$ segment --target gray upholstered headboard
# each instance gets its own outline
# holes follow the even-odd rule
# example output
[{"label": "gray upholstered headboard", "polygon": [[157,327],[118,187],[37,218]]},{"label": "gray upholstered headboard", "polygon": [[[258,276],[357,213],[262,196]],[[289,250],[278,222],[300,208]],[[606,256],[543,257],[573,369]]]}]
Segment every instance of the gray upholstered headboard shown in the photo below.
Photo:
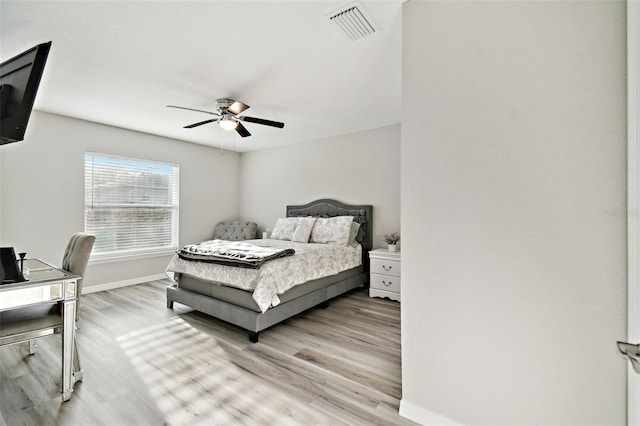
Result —
[{"label": "gray upholstered headboard", "polygon": [[353,205],[345,204],[335,200],[329,199],[320,199],[304,205],[290,205],[286,207],[286,217],[306,216],[323,217],[346,216],[353,216],[355,222],[359,222],[360,226],[356,240],[363,246],[363,265],[368,272],[368,252],[372,249],[373,243],[373,230],[372,215],[373,207],[370,205]]}]

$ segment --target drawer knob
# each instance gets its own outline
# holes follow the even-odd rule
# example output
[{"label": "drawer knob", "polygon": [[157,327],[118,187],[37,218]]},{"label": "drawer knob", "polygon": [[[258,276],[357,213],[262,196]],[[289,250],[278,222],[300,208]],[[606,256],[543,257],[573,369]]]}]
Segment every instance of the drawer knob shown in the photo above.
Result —
[{"label": "drawer knob", "polygon": [[390,280],[388,284],[387,282],[383,280],[382,283],[383,285],[388,286],[392,285],[392,281],[391,283]]},{"label": "drawer knob", "polygon": [[392,266],[388,266],[388,267],[384,265],[382,265],[382,268],[386,271],[390,271],[392,268]]}]

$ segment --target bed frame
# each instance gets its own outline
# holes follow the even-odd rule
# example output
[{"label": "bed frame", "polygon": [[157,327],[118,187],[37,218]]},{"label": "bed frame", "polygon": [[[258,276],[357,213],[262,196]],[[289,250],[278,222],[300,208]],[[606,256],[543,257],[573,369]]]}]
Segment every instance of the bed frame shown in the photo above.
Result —
[{"label": "bed frame", "polygon": [[180,288],[178,275],[176,284],[170,286],[166,288],[167,306],[171,310],[175,301],[219,319],[234,324],[247,330],[250,341],[254,343],[258,342],[260,332],[276,324],[294,316],[315,306],[326,308],[329,300],[355,288],[368,285],[369,273],[369,262],[368,253],[372,247],[372,205],[348,205],[332,199],[320,199],[304,205],[290,205],[286,207],[286,217],[311,216],[318,217],[353,216],[355,221],[361,224],[356,239],[362,246],[363,262],[363,272],[346,279],[315,290],[299,297],[270,308],[264,313],[257,312],[222,300]]}]

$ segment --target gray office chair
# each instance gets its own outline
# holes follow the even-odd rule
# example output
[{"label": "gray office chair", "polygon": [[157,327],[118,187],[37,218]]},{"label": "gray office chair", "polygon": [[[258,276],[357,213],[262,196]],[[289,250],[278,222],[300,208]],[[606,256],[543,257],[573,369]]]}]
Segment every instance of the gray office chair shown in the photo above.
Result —
[{"label": "gray office chair", "polygon": [[[67,245],[63,258],[61,268],[72,273],[72,274],[84,277],[86,269],[95,240],[95,236],[85,233],[79,232],[72,236]],[[83,283],[83,278],[77,281],[77,291],[78,299],[76,303],[76,322],[79,318],[79,309]]]}]

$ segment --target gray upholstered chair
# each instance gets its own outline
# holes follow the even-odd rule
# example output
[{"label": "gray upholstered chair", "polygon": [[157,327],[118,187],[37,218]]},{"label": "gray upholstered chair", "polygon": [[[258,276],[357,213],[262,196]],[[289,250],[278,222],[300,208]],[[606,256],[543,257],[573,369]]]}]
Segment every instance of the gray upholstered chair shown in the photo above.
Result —
[{"label": "gray upholstered chair", "polygon": [[213,239],[230,240],[236,241],[254,239],[257,231],[257,223],[252,222],[228,221],[224,221],[217,224],[214,229]]},{"label": "gray upholstered chair", "polygon": [[[95,240],[95,236],[87,233],[79,232],[72,236],[67,245],[63,258],[61,268],[72,273],[72,274],[84,277],[86,269]],[[76,322],[79,318],[79,314],[80,296],[82,291],[83,281],[82,277],[77,283],[77,289],[78,299],[76,305]]]}]

